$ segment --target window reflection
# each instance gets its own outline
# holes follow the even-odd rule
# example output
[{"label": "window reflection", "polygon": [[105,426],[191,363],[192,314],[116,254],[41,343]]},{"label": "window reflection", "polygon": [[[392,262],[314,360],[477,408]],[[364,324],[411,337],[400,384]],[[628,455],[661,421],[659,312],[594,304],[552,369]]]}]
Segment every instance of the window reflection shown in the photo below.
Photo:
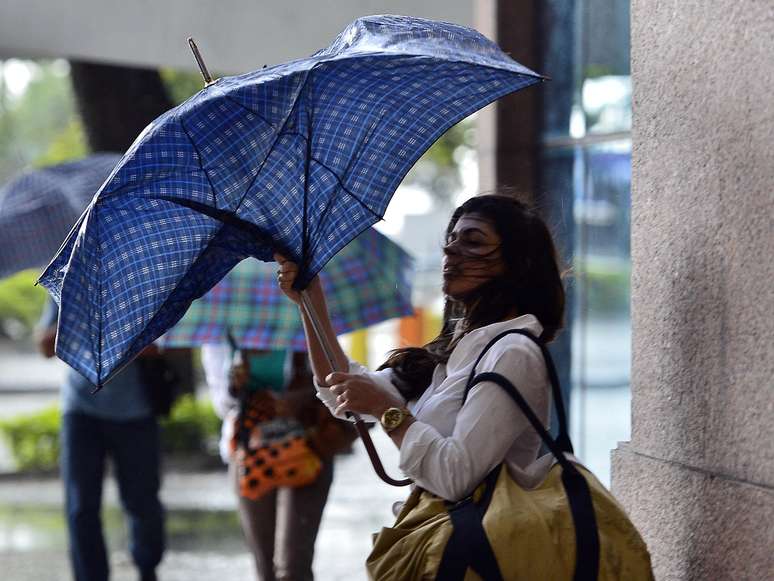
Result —
[{"label": "window reflection", "polygon": [[631,130],[631,78],[627,75],[607,75],[594,78],[588,78],[583,81],[581,96],[585,118],[585,124],[588,132],[596,134],[613,133]]},{"label": "window reflection", "polygon": [[553,0],[543,4],[544,68],[555,80],[544,85],[544,111],[540,175],[542,191],[547,193],[549,219],[554,226],[565,261],[572,266],[568,287],[567,345],[559,365],[572,380],[571,424],[577,450],[582,459],[604,480],[609,481],[609,453],[618,440],[629,439],[630,317],[630,211],[632,95],[629,60],[629,2],[624,0]]}]

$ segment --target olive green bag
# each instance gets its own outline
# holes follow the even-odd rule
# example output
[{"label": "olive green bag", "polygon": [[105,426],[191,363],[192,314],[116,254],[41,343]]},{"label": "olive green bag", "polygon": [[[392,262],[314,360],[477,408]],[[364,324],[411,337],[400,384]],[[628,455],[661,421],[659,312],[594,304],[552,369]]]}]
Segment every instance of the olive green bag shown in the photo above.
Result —
[{"label": "olive green bag", "polygon": [[[384,529],[376,535],[373,549],[367,560],[369,578],[378,581],[432,580],[455,581],[483,579],[487,581],[509,580],[605,580],[649,581],[653,579],[649,554],[643,540],[620,505],[598,480],[573,457],[556,371],[545,345],[525,330],[510,330],[495,337],[479,355],[468,380],[465,397],[473,386],[484,381],[496,383],[512,397],[550,451],[525,470],[525,474],[540,475],[537,482],[524,487],[512,478],[504,463],[496,467],[470,497],[455,503],[449,503],[419,488],[414,490],[404,505],[393,527]],[[490,373],[475,374],[475,369],[486,351],[499,339],[512,332],[524,335],[537,343],[546,360],[559,422],[559,434],[555,440],[550,436],[513,384],[500,374]]]}]

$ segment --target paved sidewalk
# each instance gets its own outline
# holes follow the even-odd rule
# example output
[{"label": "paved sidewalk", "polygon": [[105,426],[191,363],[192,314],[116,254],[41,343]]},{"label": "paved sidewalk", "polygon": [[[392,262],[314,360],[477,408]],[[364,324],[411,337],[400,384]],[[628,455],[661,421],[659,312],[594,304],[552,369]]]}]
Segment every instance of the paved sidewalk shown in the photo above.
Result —
[{"label": "paved sidewalk", "polygon": [[[170,472],[165,475],[162,496],[169,513],[168,520],[169,547],[159,572],[161,581],[196,581],[249,580],[253,578],[252,563],[244,548],[234,511],[235,500],[227,484],[225,471],[190,473]],[[320,581],[355,581],[365,578],[363,564],[370,549],[371,534],[393,520],[390,508],[393,502],[405,497],[407,489],[396,489],[383,484],[373,473],[361,445],[356,443],[356,454],[337,459],[335,477],[316,545],[315,574]],[[9,581],[68,581],[70,577],[63,520],[61,515],[62,497],[61,484],[58,479],[12,478],[5,476],[0,479],[0,561],[4,570],[0,577]],[[112,526],[107,535],[111,549],[112,581],[132,581],[137,577],[125,548],[125,532],[121,526]],[[372,430],[389,472],[396,473],[397,455],[390,441],[377,430]],[[104,493],[108,519],[119,520],[117,491],[110,479]],[[40,523],[50,523],[46,529]]]}]

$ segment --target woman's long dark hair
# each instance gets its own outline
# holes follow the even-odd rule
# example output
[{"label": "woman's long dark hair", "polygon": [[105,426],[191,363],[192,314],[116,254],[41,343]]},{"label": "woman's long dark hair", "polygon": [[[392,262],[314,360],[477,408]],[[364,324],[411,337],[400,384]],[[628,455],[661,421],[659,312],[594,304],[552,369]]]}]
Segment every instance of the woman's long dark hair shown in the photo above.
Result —
[{"label": "woman's long dark hair", "polygon": [[[460,217],[465,214],[476,214],[491,222],[501,239],[500,252],[506,270],[503,274],[484,283],[474,291],[472,296],[458,302],[447,296],[442,329],[439,336],[421,348],[412,347],[395,350],[379,369],[392,368],[396,386],[407,399],[417,398],[431,382],[433,370],[438,363],[445,363],[459,339],[468,331],[503,320],[515,311],[518,315],[531,314],[537,317],[544,329],[540,338],[547,342],[553,340],[563,325],[565,294],[553,239],[546,224],[534,209],[511,195],[488,194],[471,198],[454,211],[446,231],[447,236],[451,233]],[[454,339],[456,325],[462,325],[462,332]]]}]

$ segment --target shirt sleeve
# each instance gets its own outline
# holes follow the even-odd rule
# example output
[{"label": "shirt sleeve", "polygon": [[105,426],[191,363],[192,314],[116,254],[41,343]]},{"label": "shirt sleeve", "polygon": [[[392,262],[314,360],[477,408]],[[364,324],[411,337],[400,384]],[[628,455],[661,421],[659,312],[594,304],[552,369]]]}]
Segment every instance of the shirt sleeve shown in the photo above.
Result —
[{"label": "shirt sleeve", "polygon": [[[357,362],[350,361],[348,373],[367,376],[381,389],[387,393],[405,404],[405,400],[392,382],[392,369],[386,369],[374,372],[370,371],[364,366]],[[319,384],[315,380],[314,384],[317,391],[317,396],[325,405],[335,418],[348,420],[354,422],[354,418],[349,418],[341,413],[337,414],[333,413],[338,406],[336,402],[337,396],[328,388]],[[361,414],[361,419],[367,422],[372,423],[378,422],[379,419],[367,414]]]},{"label": "shirt sleeve", "polygon": [[[470,494],[492,469],[504,460],[517,438],[527,429],[532,429],[529,422],[509,395],[497,383],[483,382],[471,389],[467,400],[458,414],[452,436],[445,437],[429,424],[417,420],[408,428],[400,448],[400,469],[419,486],[447,500],[456,501]],[[526,338],[514,336],[495,353],[488,353],[477,368],[477,372],[492,371],[502,374],[517,387],[537,416],[545,422],[548,416],[549,397],[547,372],[540,350]]]},{"label": "shirt sleeve", "polygon": [[225,419],[230,411],[236,408],[238,404],[237,400],[229,394],[229,372],[231,353],[230,347],[225,344],[204,344],[201,349],[201,360],[214,409],[219,418]]}]

